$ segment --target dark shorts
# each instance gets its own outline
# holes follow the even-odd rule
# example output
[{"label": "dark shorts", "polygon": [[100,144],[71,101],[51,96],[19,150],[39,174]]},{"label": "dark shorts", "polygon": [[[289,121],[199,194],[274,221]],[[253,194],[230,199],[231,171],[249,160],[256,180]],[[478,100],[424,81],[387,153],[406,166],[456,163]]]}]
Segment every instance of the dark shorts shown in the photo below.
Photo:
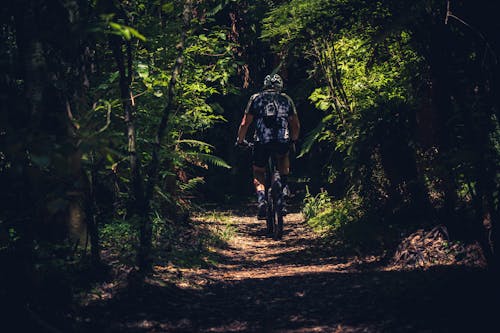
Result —
[{"label": "dark shorts", "polygon": [[266,166],[268,159],[271,154],[276,154],[277,156],[281,156],[286,155],[289,151],[289,143],[278,143],[260,144],[256,143],[254,147],[253,154],[253,165],[259,167],[263,168]]}]

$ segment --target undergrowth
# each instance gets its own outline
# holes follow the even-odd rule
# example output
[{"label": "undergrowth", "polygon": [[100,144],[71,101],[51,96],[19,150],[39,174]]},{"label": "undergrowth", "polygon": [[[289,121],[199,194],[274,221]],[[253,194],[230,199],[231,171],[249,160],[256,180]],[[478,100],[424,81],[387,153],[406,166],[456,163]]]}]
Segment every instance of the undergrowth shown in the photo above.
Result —
[{"label": "undergrowth", "polygon": [[337,200],[332,199],[329,195],[327,191],[323,190],[315,195],[311,194],[307,187],[302,212],[307,223],[314,231],[320,233],[323,238],[323,242],[330,247],[347,254],[376,253],[381,253],[386,252],[388,248],[396,246],[395,240],[400,239],[401,226],[384,223],[373,213],[367,212],[359,196],[353,195]]},{"label": "undergrowth", "polygon": [[321,190],[317,195],[312,195],[306,186],[306,195],[304,199],[304,205],[302,211],[307,222],[315,231],[322,232],[332,232],[352,222],[360,219],[363,215],[362,211],[361,202],[357,197],[353,196],[337,200],[332,200],[327,191]]},{"label": "undergrowth", "polygon": [[[226,247],[231,238],[235,236],[236,230],[229,213],[213,211],[203,211],[198,213],[190,220],[174,222],[161,216],[158,212],[154,213],[152,220],[153,241],[153,252],[160,262],[168,261],[179,267],[199,267],[217,264],[216,249]],[[133,265],[139,240],[139,231],[134,220],[113,220],[100,228],[100,236],[103,253],[108,261],[117,261],[127,265]]]}]

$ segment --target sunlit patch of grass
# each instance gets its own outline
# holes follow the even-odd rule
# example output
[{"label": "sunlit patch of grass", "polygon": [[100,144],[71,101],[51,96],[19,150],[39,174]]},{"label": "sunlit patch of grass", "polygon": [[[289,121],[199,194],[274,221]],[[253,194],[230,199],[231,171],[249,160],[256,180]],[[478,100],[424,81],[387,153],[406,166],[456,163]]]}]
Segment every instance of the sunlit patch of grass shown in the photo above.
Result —
[{"label": "sunlit patch of grass", "polygon": [[204,268],[216,266],[220,260],[220,255],[217,250],[227,247],[230,240],[234,237],[236,230],[230,213],[217,211],[202,211],[193,216],[191,220],[183,224],[172,224],[169,222],[162,222],[171,224],[167,227],[163,228],[162,236],[157,243],[156,247],[159,257],[159,262],[169,263],[178,268]]},{"label": "sunlit patch of grass", "polygon": [[363,211],[361,207],[361,201],[359,197],[353,196],[337,200],[333,200],[326,191],[323,190],[314,196],[309,192],[308,188],[306,188],[307,193],[303,204],[302,212],[309,226],[313,228],[316,232],[322,233],[333,232],[343,227],[348,224],[358,220],[363,217]]},{"label": "sunlit patch of grass", "polygon": [[208,227],[209,233],[208,237],[206,240],[208,246],[218,248],[225,248],[230,240],[235,236],[236,232],[236,228],[234,225],[232,217],[229,212],[223,212],[214,210],[214,211],[203,214],[198,217],[198,219],[206,223]]},{"label": "sunlit patch of grass", "polygon": [[[216,266],[220,260],[219,250],[226,248],[236,233],[236,228],[230,212],[211,210],[196,213],[190,220],[179,223],[167,219],[156,212],[153,217],[153,254],[159,266],[164,266],[170,263],[177,268],[204,268]],[[115,261],[128,265],[133,265],[136,255],[139,240],[137,221],[129,220],[113,220],[101,227],[100,234],[104,260],[109,261]]]}]

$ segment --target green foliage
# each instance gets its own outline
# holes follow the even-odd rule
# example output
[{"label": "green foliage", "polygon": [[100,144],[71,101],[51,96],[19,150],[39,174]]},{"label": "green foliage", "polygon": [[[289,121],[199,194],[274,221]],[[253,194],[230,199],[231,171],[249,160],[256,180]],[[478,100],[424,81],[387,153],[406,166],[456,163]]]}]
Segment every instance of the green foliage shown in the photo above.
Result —
[{"label": "green foliage", "polygon": [[[356,146],[374,134],[377,125],[372,119],[384,119],[390,116],[390,105],[397,103],[412,103],[410,78],[411,71],[418,67],[419,57],[406,45],[402,44],[404,33],[398,38],[387,40],[385,46],[390,54],[390,58],[384,61],[373,62],[373,50],[362,36],[356,37],[338,37],[334,40],[323,40],[318,43],[311,56],[317,65],[311,75],[318,76],[328,84],[315,89],[309,98],[312,103],[320,110],[326,113],[318,128],[308,135],[318,141],[329,141],[335,149],[348,155],[352,154]],[[306,145],[304,154],[311,145]]]},{"label": "green foliage", "polygon": [[[174,98],[176,111],[169,115],[169,125],[161,152],[161,160],[170,161],[170,167],[159,172],[165,180],[182,170],[186,174],[193,174],[193,179],[199,179],[197,175],[200,169],[205,169],[211,166],[229,168],[228,164],[222,159],[214,155],[215,147],[202,141],[203,133],[219,122],[224,121],[220,105],[211,101],[215,96],[235,91],[228,82],[235,70],[232,45],[227,39],[225,28],[213,26],[208,34],[198,34],[192,33],[188,36],[183,54],[183,73],[180,77]],[[148,151],[161,116],[171,78],[171,69],[178,54],[174,48],[166,48],[165,45],[176,45],[179,37],[169,31],[161,32],[155,31],[155,35],[148,38],[149,48],[138,50],[136,62],[138,79],[133,85],[134,90],[143,92],[137,99],[137,113],[138,132],[146,135],[139,138],[139,149],[144,152],[143,159],[148,162],[151,158]],[[195,183],[188,179],[178,181],[180,193],[186,194],[192,190]],[[204,25],[200,22],[194,24],[193,29],[202,30]],[[203,182],[196,180],[196,185]]]},{"label": "green foliage", "polygon": [[135,37],[142,41],[146,41],[146,38],[135,29],[129,26],[128,26],[113,22],[109,22],[109,25],[112,31],[112,33],[119,35],[123,37],[127,40],[129,40],[133,37]]},{"label": "green foliage", "polygon": [[302,212],[308,224],[315,230],[319,232],[331,232],[344,227],[350,223],[357,222],[362,216],[362,208],[360,199],[355,196],[338,200],[333,200],[324,189],[314,196],[310,194],[308,188],[307,190]]},{"label": "green foliage", "polygon": [[309,187],[306,187],[306,195],[304,199],[303,204],[302,212],[306,220],[309,220],[319,215],[325,211],[331,208],[331,199],[326,190],[322,190],[314,196],[309,192]]},{"label": "green foliage", "polygon": [[108,249],[121,258],[130,260],[133,256],[138,243],[138,234],[137,223],[129,220],[114,220],[104,225],[100,229],[100,237],[103,248]]},{"label": "green foliage", "polygon": [[[447,9],[443,1],[349,0],[301,0],[256,2],[236,0],[194,1],[188,28],[182,20],[184,1],[69,1],[40,5],[40,1],[27,0],[19,11],[15,1],[6,2],[0,14],[0,81],[2,85],[0,123],[0,183],[6,188],[0,195],[0,256],[22,263],[20,271],[59,269],[72,263],[79,253],[68,240],[69,216],[82,226],[98,223],[103,248],[133,257],[138,241],[138,223],[132,215],[147,211],[152,222],[154,249],[172,246],[175,253],[188,243],[192,248],[183,260],[206,254],[206,248],[225,245],[235,232],[234,224],[224,216],[208,217],[223,222],[223,227],[198,234],[188,230],[179,231],[197,191],[216,171],[226,184],[227,177],[242,178],[228,138],[233,138],[248,94],[260,84],[262,75],[270,71],[282,71],[303,123],[304,139],[296,174],[308,167],[313,186],[331,188],[332,198],[325,190],[313,196],[308,189],[302,213],[314,228],[352,235],[365,230],[381,231],[374,221],[387,221],[413,203],[413,213],[428,204],[427,192],[431,192],[431,211],[442,209],[452,222],[460,210],[462,219],[495,226],[498,222],[500,199],[500,141],[498,81],[498,46],[494,39],[498,27],[495,10],[489,11],[492,1],[451,2],[455,15],[444,25]],[[159,153],[158,170],[152,167],[159,125],[166,113],[168,118]],[[152,199],[139,208],[135,204],[146,191],[153,183]],[[221,197],[231,197],[230,186],[216,186]],[[182,60],[182,73],[172,82],[174,68]],[[241,93],[236,85],[240,80],[251,85]],[[50,265],[39,265],[49,257]],[[18,298],[32,302],[24,294]],[[464,13],[465,22],[456,19]]]},{"label": "green foliage", "polygon": [[327,209],[318,215],[312,218],[308,222],[309,225],[316,229],[333,231],[346,226],[351,223],[355,223],[361,219],[363,215],[363,209],[359,199],[354,197],[346,198],[333,201],[331,207]]},{"label": "green foliage", "polygon": [[209,220],[214,223],[215,227],[211,229],[212,233],[212,236],[208,242],[210,246],[221,247],[223,248],[227,246],[227,242],[231,240],[235,236],[236,232],[236,228],[233,224],[233,221],[230,215],[221,213],[216,211],[214,211],[205,218]]},{"label": "green foliage", "polygon": [[367,201],[382,201],[386,176],[380,166],[381,160],[379,146],[384,140],[408,141],[407,146],[413,146],[410,124],[407,120],[415,116],[416,97],[414,83],[419,77],[423,59],[412,45],[413,32],[404,29],[380,33],[379,20],[392,20],[391,9],[382,2],[354,1],[306,1],[294,0],[270,10],[263,24],[262,37],[279,45],[279,50],[291,48],[295,56],[309,60],[310,67],[308,71],[309,78],[317,82],[309,97],[310,103],[324,115],[315,128],[306,134],[299,157],[303,157],[312,151],[316,142],[327,157],[322,169],[328,171],[324,176],[331,182],[336,182],[339,178],[351,185],[346,186],[344,195],[353,190]]}]

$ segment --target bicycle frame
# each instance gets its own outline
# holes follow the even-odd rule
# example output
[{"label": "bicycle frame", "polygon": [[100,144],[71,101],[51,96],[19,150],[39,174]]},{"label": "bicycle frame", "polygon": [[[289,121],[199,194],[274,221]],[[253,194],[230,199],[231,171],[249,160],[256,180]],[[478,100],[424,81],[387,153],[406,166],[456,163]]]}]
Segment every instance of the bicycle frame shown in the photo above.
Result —
[{"label": "bicycle frame", "polygon": [[[281,239],[283,232],[283,209],[284,205],[283,188],[280,174],[276,166],[276,154],[270,154],[266,168],[265,175],[265,193],[267,204],[266,224],[268,233],[273,235],[275,240]],[[245,141],[241,147],[254,149],[254,144]]]}]

